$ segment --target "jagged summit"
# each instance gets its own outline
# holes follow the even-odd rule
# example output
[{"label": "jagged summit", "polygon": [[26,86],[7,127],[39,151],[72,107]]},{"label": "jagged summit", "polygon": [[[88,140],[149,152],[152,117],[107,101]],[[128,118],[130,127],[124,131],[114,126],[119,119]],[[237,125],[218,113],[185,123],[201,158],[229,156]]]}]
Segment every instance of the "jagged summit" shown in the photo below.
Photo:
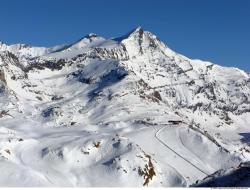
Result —
[{"label": "jagged summit", "polygon": [[141,34],[145,31],[144,30],[141,26],[139,26],[135,28],[129,32],[128,32],[127,36],[130,36],[136,34]]},{"label": "jagged summit", "polygon": [[133,29],[129,32],[126,34],[119,37],[113,38],[113,40],[115,40],[119,42],[120,42],[125,39],[126,39],[133,34],[134,34],[140,31],[143,32],[143,28],[139,26]]}]

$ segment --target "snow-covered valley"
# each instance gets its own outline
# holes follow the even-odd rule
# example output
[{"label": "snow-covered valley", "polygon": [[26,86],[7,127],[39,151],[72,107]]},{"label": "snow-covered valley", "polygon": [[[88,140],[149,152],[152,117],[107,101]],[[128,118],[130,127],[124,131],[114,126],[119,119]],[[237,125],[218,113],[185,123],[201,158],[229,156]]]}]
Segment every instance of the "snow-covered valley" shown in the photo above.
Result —
[{"label": "snow-covered valley", "polygon": [[[250,75],[240,69],[223,67],[212,63],[199,60],[192,60],[171,50],[153,34],[139,27],[122,37],[110,39],[106,39],[95,34],[89,34],[73,44],[56,46],[51,48],[37,47],[22,44],[10,45],[0,44],[0,186],[52,186],[109,187],[113,186],[136,187],[148,186],[157,187],[177,187],[197,186],[206,184],[208,178],[217,179],[225,174],[249,167],[246,163],[250,162]],[[249,179],[249,174],[236,179],[235,186],[243,184],[244,180]],[[244,182],[244,186],[250,185]]]}]

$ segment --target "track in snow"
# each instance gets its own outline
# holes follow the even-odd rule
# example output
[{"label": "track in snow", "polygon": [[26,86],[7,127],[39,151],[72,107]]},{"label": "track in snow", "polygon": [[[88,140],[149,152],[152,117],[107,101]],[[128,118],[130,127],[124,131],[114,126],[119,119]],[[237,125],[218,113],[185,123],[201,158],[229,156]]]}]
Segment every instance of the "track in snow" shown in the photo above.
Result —
[{"label": "track in snow", "polygon": [[191,165],[204,174],[208,176],[209,175],[211,175],[207,173],[198,167],[190,161],[178,153],[169,146],[162,140],[158,137],[158,135],[162,130],[166,128],[166,126],[165,126],[161,128],[155,133],[155,138],[163,145],[174,153],[179,157],[186,161],[187,163]]}]

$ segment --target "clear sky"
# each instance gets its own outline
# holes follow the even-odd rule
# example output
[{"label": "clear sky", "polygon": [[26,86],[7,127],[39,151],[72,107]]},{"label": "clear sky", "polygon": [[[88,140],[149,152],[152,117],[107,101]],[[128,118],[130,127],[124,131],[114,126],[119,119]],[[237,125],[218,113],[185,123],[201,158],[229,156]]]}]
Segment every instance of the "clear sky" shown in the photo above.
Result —
[{"label": "clear sky", "polygon": [[73,42],[87,34],[93,32],[108,38],[122,35],[126,33],[137,26],[141,26],[145,29],[154,33],[172,49],[188,57],[211,61],[217,64],[242,68],[250,73],[250,0],[0,0],[0,41],[10,44],[17,43],[25,43],[40,46],[51,46],[59,44]]}]

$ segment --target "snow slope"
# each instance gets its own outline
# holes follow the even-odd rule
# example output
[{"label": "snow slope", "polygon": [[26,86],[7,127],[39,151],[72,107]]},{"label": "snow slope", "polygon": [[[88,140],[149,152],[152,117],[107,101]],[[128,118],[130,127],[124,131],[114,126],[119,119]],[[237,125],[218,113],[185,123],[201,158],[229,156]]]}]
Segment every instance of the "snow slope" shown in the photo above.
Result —
[{"label": "snow slope", "polygon": [[236,68],[228,68],[198,60],[192,60],[171,50],[153,34],[139,27],[122,37],[110,39],[106,39],[95,34],[90,34],[72,44],[48,48],[23,45],[12,45],[0,44],[0,169],[0,186],[82,186],[87,187],[102,186],[126,186],[139,187],[144,186],[163,187],[190,186],[217,172],[236,168],[243,162],[250,161],[250,136],[250,74]]}]

